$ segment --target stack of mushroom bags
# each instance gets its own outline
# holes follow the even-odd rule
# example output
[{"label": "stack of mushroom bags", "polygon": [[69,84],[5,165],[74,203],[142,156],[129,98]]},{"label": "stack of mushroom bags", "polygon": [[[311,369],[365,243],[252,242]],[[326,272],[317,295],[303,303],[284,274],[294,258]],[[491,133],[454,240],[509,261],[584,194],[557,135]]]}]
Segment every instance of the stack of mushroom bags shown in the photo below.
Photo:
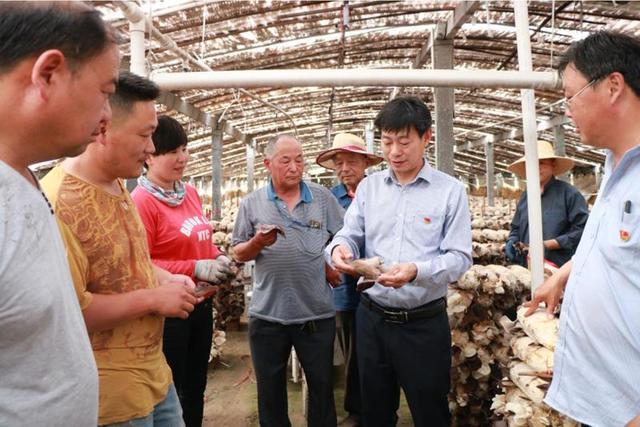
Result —
[{"label": "stack of mushroom bags", "polygon": [[504,247],[505,243],[508,238],[512,216],[515,211],[515,203],[513,200],[495,199],[494,206],[486,206],[485,198],[475,197],[470,197],[469,202],[471,211],[472,241],[472,256],[475,264],[505,264],[504,251]]},{"label": "stack of mushroom bags", "polygon": [[508,357],[499,361],[505,375],[500,384],[500,392],[493,399],[491,409],[496,416],[505,420],[508,426],[529,427],[556,426],[579,426],[577,422],[560,414],[543,403],[553,372],[553,354],[558,336],[559,318],[549,317],[541,307],[529,317],[525,317],[526,308],[522,307],[517,310],[517,320],[513,322],[504,317],[500,322],[503,329],[503,342],[508,344]]},{"label": "stack of mushroom bags", "polygon": [[[232,261],[232,269],[235,274],[234,278],[228,282],[220,285],[217,294],[213,297],[214,307],[216,314],[216,329],[226,330],[228,324],[237,324],[245,309],[244,287],[246,283],[251,278],[246,278],[243,273],[244,268],[242,264]],[[221,220],[211,222],[213,230],[212,242],[233,261],[232,233],[238,211],[238,206],[239,200],[234,199],[233,205],[228,204],[230,199],[226,199],[222,212],[223,216]]]},{"label": "stack of mushroom bags", "polygon": [[451,424],[461,426],[489,426],[491,416],[490,407],[503,375],[500,367],[501,361],[509,361],[509,350],[504,339],[504,330],[499,324],[505,313],[513,312],[528,294],[531,279],[529,271],[521,266],[481,265],[473,265],[457,282],[449,287],[447,298],[447,309],[452,336],[452,365],[451,372],[452,386],[449,398],[449,405],[453,418]]},{"label": "stack of mushroom bags", "polygon": [[503,251],[513,210],[513,202],[498,199],[493,207],[486,206],[484,198],[470,196],[469,203],[471,208],[473,265],[458,281],[448,288],[447,309],[452,336],[452,359],[451,378],[452,382],[449,402],[453,426],[482,426],[490,424],[491,412],[491,400],[496,393],[502,376],[498,362],[499,357],[507,358],[508,348],[503,342],[502,329],[497,322],[508,311],[513,311],[529,293],[530,275],[528,270],[519,266],[507,266]]},{"label": "stack of mushroom bags", "polygon": [[[574,425],[541,402],[548,386],[553,362],[553,350],[557,336],[558,318],[548,319],[543,311],[524,319],[524,309],[519,306],[530,297],[531,275],[527,269],[518,265],[505,265],[504,244],[508,236],[511,219],[515,210],[515,200],[497,199],[494,207],[486,206],[483,199],[470,197],[474,265],[455,283],[450,286],[447,297],[447,308],[452,334],[452,365],[451,372],[452,386],[449,400],[453,426],[486,426],[498,419],[503,419],[510,426],[539,426]],[[512,322],[506,314],[514,318],[517,312],[517,319]]]},{"label": "stack of mushroom bags", "polygon": [[223,206],[222,215],[222,219],[218,221],[214,220],[210,222],[213,229],[212,242],[221,250],[231,259],[233,254],[232,241],[232,233],[235,223],[235,219],[238,212],[238,206],[232,206],[225,208]]}]

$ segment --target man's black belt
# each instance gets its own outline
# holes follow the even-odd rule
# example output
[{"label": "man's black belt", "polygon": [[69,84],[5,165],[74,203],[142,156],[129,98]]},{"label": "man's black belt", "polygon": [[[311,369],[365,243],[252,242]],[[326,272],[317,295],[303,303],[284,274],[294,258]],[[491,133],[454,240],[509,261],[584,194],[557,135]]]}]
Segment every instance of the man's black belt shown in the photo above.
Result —
[{"label": "man's black belt", "polygon": [[403,324],[417,320],[430,318],[446,310],[446,301],[443,297],[426,304],[412,309],[406,310],[401,309],[384,307],[373,301],[368,295],[363,293],[361,296],[361,304],[370,310],[382,316],[386,322],[391,323]]}]

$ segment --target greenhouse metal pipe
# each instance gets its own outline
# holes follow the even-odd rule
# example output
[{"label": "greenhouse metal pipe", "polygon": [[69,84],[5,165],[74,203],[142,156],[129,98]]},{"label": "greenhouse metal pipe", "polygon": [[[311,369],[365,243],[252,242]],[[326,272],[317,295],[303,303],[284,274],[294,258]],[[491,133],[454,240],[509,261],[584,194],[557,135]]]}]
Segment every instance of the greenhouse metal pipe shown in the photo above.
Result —
[{"label": "greenhouse metal pipe", "polygon": [[[162,33],[154,27],[151,19],[145,15],[141,8],[133,2],[127,1],[115,1],[114,3],[118,6],[128,20],[133,23],[144,22],[149,30],[151,35],[155,38],[167,49],[175,53],[184,60],[193,64],[201,69],[211,72],[214,72],[206,63],[196,58],[188,52],[178,46],[174,40]],[[297,127],[292,117],[283,109],[270,102],[265,100],[254,94],[240,87],[237,89],[242,93],[257,101],[282,113],[291,123],[293,127],[295,135],[297,136]]]},{"label": "greenhouse metal pipe", "polygon": [[196,88],[204,89],[246,87],[296,87],[319,86],[418,86],[453,87],[537,88],[554,89],[560,88],[560,80],[556,72],[471,70],[449,70],[365,69],[278,69],[276,70],[248,70],[174,73],[152,73],[151,77],[163,90],[186,90]]},{"label": "greenhouse metal pipe", "polygon": [[[526,184],[529,225],[529,250],[532,279],[531,287],[532,295],[544,280],[543,257],[544,259],[542,225],[541,197],[537,143],[537,129],[534,91],[530,89],[522,89],[521,94],[523,129],[523,135],[525,146]],[[530,72],[532,68],[532,60],[529,30],[528,7],[526,2],[516,1],[514,5],[514,13],[516,28],[518,59],[520,72]]]},{"label": "greenhouse metal pipe", "polygon": [[147,73],[145,61],[145,24],[144,20],[139,20],[135,22],[130,20],[130,71],[138,75],[147,77]]}]

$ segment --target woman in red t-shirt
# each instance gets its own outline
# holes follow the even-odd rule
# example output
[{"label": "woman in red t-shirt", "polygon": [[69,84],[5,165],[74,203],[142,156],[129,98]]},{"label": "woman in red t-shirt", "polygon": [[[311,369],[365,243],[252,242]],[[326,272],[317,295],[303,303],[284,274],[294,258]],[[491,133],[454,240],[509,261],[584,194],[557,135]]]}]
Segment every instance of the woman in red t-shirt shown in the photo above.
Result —
[{"label": "woman in red t-shirt", "polygon": [[[158,125],[152,136],[156,152],[146,160],[147,173],[138,179],[138,185],[132,193],[132,197],[137,207],[146,230],[150,254],[154,264],[173,273],[189,275],[197,282],[220,283],[230,278],[229,260],[212,242],[212,228],[202,211],[201,201],[195,189],[181,180],[188,161],[187,136],[179,122],[167,116],[160,116],[158,120]],[[170,367],[183,410],[183,417],[187,427],[201,426],[207,377],[207,371],[213,331],[213,323],[211,299],[207,297],[191,314],[188,319],[169,318],[165,320],[163,351]]]}]

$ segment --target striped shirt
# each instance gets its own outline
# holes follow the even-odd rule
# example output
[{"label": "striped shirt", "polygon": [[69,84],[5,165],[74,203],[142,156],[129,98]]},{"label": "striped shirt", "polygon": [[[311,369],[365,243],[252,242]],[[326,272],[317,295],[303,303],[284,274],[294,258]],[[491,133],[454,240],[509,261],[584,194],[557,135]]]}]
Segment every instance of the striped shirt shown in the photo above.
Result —
[{"label": "striped shirt", "polygon": [[582,423],[594,426],[622,426],[640,414],[640,261],[640,187],[637,182],[640,177],[640,145],[625,154],[614,170],[612,154],[608,153],[605,165],[605,177],[573,260],[573,267],[565,291],[560,320],[560,331],[555,353],[553,380],[546,397],[546,403]]},{"label": "striped shirt", "polygon": [[259,189],[248,195],[242,202],[237,216],[233,233],[233,245],[248,241],[254,236],[260,224],[281,226],[285,231],[285,236],[279,236],[274,244],[263,249],[256,258],[254,287],[248,315],[265,320],[285,324],[303,323],[312,320],[328,318],[335,316],[331,289],[326,282],[324,266],[323,249],[332,236],[342,227],[343,210],[328,189],[313,183],[301,182],[301,199],[290,214],[285,203],[276,195],[270,182],[267,186]]},{"label": "striped shirt", "polygon": [[365,178],[358,186],[355,197],[344,218],[344,227],[336,236],[325,252],[328,260],[333,248],[338,244],[349,246],[355,258],[382,257],[386,265],[411,262],[417,265],[417,276],[415,280],[397,289],[376,284],[365,292],[374,300],[385,307],[411,309],[445,296],[448,284],[457,280],[472,264],[470,215],[467,199],[463,185],[457,180],[448,175],[433,169],[426,162],[413,181],[404,185],[400,184],[391,170],[382,171]]}]

